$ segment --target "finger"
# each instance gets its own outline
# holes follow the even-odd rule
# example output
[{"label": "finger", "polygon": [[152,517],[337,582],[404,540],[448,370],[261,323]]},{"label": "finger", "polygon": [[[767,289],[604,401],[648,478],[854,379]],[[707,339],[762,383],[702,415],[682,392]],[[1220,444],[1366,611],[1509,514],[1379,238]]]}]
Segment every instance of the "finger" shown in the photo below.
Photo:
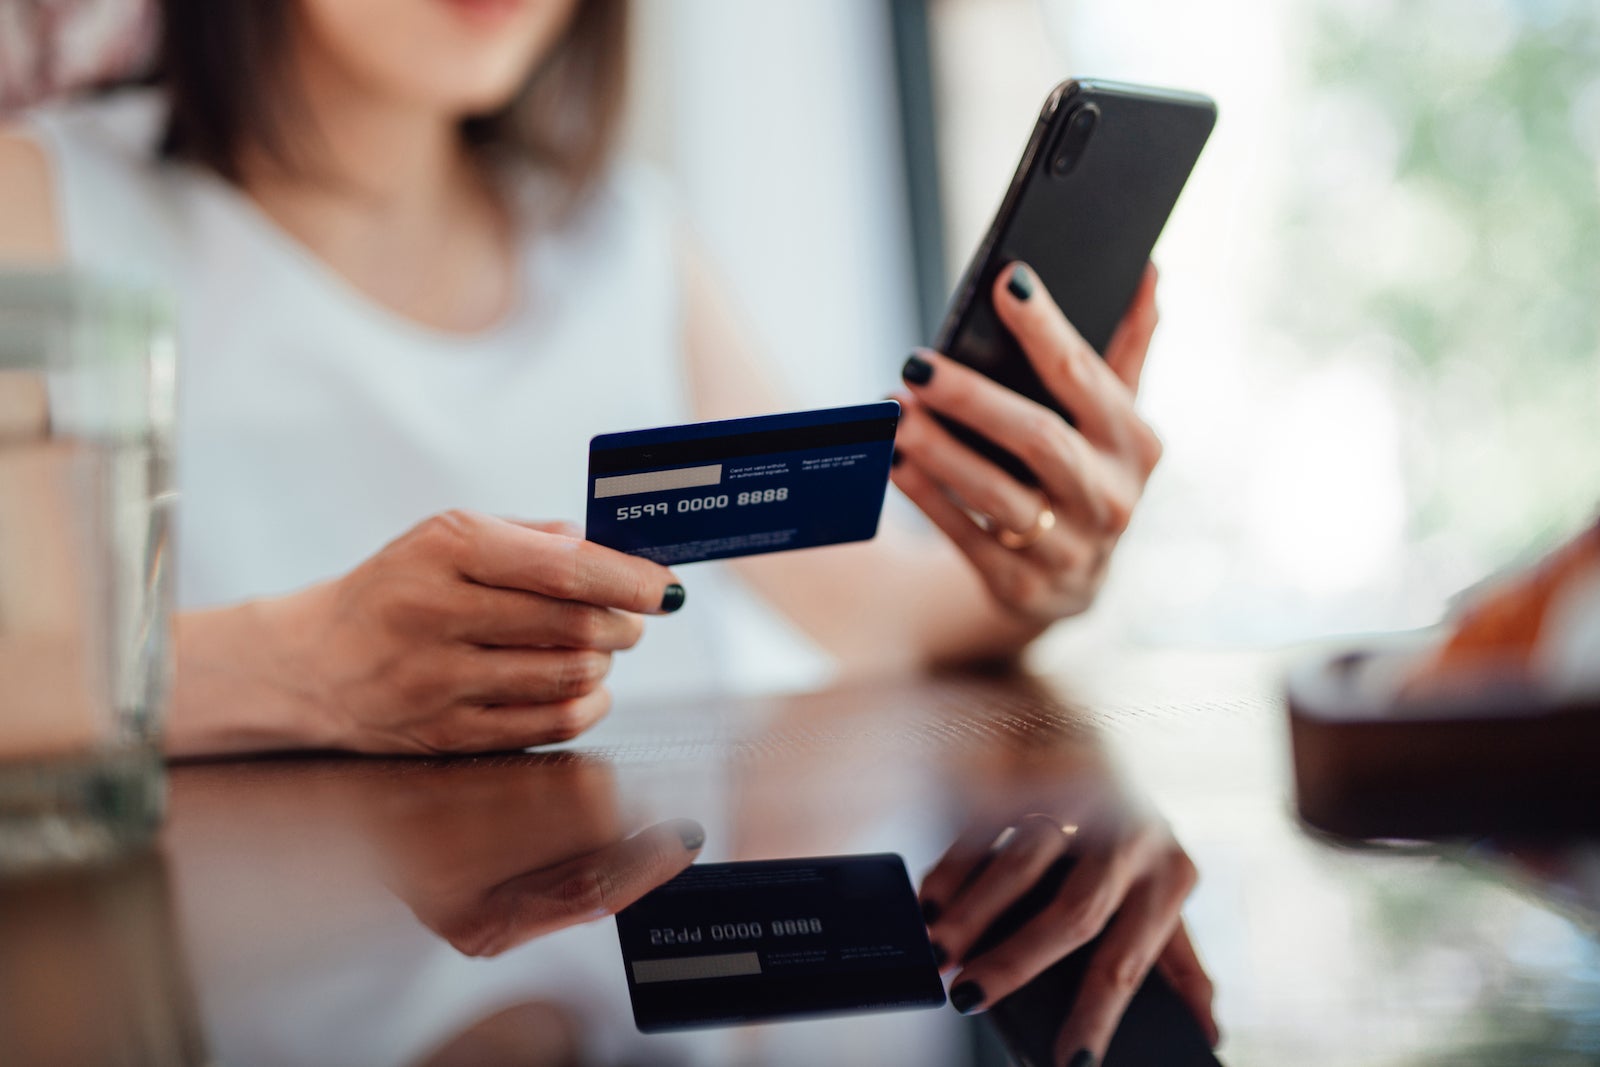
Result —
[{"label": "finger", "polygon": [[453,945],[470,955],[492,956],[531,939],[568,926],[614,914],[686,869],[698,854],[704,842],[704,829],[692,820],[682,819],[656,824],[627,839],[548,869],[517,876],[491,890],[479,909],[475,925],[452,937]]},{"label": "finger", "polygon": [[583,539],[583,529],[575,523],[565,520],[527,520],[512,517],[506,520],[521,526],[542,532],[578,539]]},{"label": "finger", "polygon": [[[994,540],[995,526],[1012,530],[1011,520],[997,517],[988,509],[1005,510],[1005,504],[972,505],[966,496],[982,494],[983,490],[969,487],[974,478],[990,479],[992,484],[1017,487],[1034,508],[1047,505],[1053,514],[1053,529],[1023,551],[1050,574],[1099,573],[1109,550],[1107,535],[1114,539],[1126,530],[1140,495],[1144,476],[1109,463],[1091,448],[1084,452],[1085,469],[1094,475],[1069,486],[1057,481],[1048,487],[1054,492],[1042,502],[1034,491],[1018,486],[1010,477],[969,450],[939,424],[928,409],[909,393],[897,393],[892,396],[902,404],[902,422],[896,445],[897,465],[909,457],[943,490],[957,497],[958,507],[968,507],[995,521],[977,525]],[[958,456],[968,456],[982,467],[982,473],[967,476],[965,488],[956,488],[938,476],[929,463],[930,452],[919,444],[924,427],[944,437]],[[1041,512],[1032,511],[1025,533],[1043,517]]]},{"label": "finger", "polygon": [[1001,944],[969,960],[951,988],[971,982],[978,994],[974,1009],[988,1006],[1026,984],[1060,959],[1088,943],[1106,927],[1148,862],[1149,847],[1138,837],[1109,852],[1089,852],[1080,857],[1052,902]]},{"label": "finger", "polygon": [[997,314],[1024,351],[1043,384],[1072,415],[1085,436],[1098,443],[1110,441],[1112,424],[1132,408],[1132,396],[1095,350],[1070,323],[1036,275],[1019,261],[998,272],[991,294]]},{"label": "finger", "polygon": [[642,636],[644,623],[640,615],[568,600],[557,600],[538,594],[468,583],[454,583],[467,591],[463,599],[461,639],[483,646],[536,648],[547,647],[617,651],[631,648]]},{"label": "finger", "polygon": [[908,458],[893,468],[891,476],[894,483],[956,546],[972,563],[991,588],[1004,589],[1023,580],[1022,571],[1031,566],[1024,555],[1003,548],[990,534],[979,527],[914,460]]},{"label": "finger", "polygon": [[920,350],[908,360],[903,372],[917,402],[974,430],[1016,455],[1035,475],[1049,498],[1070,507],[1092,499],[1097,478],[1092,462],[1093,447],[1057,413],[1002,386],[974,370],[931,351]]},{"label": "finger", "polygon": [[1000,831],[988,823],[976,823],[967,827],[923,879],[919,891],[925,921],[931,925],[939,918],[990,855]]},{"label": "finger", "polygon": [[1032,529],[1047,503],[1037,490],[1021,485],[1014,478],[956,439],[918,405],[904,405],[894,447],[916,461],[929,476],[940,483],[968,507],[991,519],[1001,527],[1021,534]]},{"label": "finger", "polygon": [[471,648],[451,655],[445,670],[455,702],[472,705],[531,705],[562,702],[586,696],[601,684],[610,668],[611,653],[591,649],[543,648]]},{"label": "finger", "polygon": [[1197,955],[1184,923],[1180,921],[1173,935],[1157,959],[1156,966],[1185,1003],[1206,1034],[1209,1043],[1214,1049],[1220,1041],[1220,1032],[1213,1009],[1214,988]]},{"label": "finger", "polygon": [[1030,890],[1067,848],[1069,840],[1060,828],[1043,819],[1021,820],[970,885],[947,906],[943,916],[930,929],[930,937],[953,961],[962,961],[985,932],[1013,904]]},{"label": "finger", "polygon": [[578,698],[550,703],[485,705],[460,704],[417,731],[420,743],[437,753],[461,754],[517,750],[572,740],[598,722],[610,708],[610,692],[602,686]]},{"label": "finger", "polygon": [[1184,878],[1181,871],[1166,869],[1135,885],[1089,961],[1077,998],[1058,1039],[1057,1053],[1068,1058],[1084,1048],[1101,1059],[1122,1015],[1177,926],[1181,905],[1193,883],[1192,876]]},{"label": "finger", "polygon": [[1056,525],[1036,542],[1022,549],[1009,549],[1000,544],[993,533],[983,528],[910,458],[904,458],[892,471],[892,480],[966,556],[995,599],[1022,612],[1031,611],[1041,597],[1070,591],[1091,597],[1102,579],[1109,548],[1102,538],[1085,531],[1112,530],[1122,512],[1109,510],[1096,527],[1078,513],[1058,514]]},{"label": "finger", "polygon": [[1155,297],[1158,274],[1154,263],[1148,263],[1129,308],[1113,334],[1105,355],[1107,365],[1133,394],[1137,393],[1150,342],[1159,320],[1159,314]]},{"label": "finger", "polygon": [[486,585],[524,590],[557,598],[642,613],[661,613],[675,610],[683,604],[683,589],[670,571],[658,564],[585,541],[532,529],[513,522],[471,512],[454,511],[434,519],[444,528],[440,536],[450,546],[452,559],[465,577]]}]

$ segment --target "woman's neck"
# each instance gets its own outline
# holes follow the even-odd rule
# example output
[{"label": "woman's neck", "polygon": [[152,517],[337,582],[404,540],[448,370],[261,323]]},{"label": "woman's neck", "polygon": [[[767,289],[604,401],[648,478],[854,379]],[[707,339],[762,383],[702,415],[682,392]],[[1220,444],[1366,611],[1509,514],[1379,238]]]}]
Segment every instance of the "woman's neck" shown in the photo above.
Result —
[{"label": "woman's neck", "polygon": [[402,316],[444,331],[473,332],[487,327],[506,313],[514,287],[514,265],[507,216],[485,177],[460,140],[457,118],[375,92],[311,54],[298,55],[296,101],[286,132],[290,158],[279,162],[261,151],[247,153],[242,169],[244,190],[268,216],[315,255],[369,297]]}]

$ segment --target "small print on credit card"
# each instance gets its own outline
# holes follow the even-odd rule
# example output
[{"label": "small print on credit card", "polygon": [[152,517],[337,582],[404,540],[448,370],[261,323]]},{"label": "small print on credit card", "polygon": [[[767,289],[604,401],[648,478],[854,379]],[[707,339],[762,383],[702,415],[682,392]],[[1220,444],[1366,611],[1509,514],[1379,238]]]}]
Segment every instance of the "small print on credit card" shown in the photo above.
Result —
[{"label": "small print on credit card", "polygon": [[943,1006],[945,995],[926,930],[903,860],[893,853],[837,857],[696,864],[617,914],[616,923],[636,1025],[645,1032],[859,1012]]},{"label": "small print on credit card", "polygon": [[875,536],[883,505],[900,408],[894,400],[864,405],[598,435],[590,442],[586,535],[590,541],[668,565],[865,540]]}]

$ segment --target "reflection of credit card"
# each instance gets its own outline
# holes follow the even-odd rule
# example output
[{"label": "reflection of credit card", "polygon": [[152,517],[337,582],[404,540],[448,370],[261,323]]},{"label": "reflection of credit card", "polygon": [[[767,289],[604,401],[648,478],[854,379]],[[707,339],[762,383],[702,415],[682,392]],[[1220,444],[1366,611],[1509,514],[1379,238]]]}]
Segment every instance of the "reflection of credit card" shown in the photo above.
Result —
[{"label": "reflection of credit card", "polygon": [[636,1025],[643,1032],[863,1011],[942,1006],[944,993],[914,891],[901,858],[893,853],[829,858],[697,864],[619,913],[616,919]]},{"label": "reflection of credit card", "polygon": [[886,490],[899,407],[893,400],[860,406],[729,420],[601,435],[591,439],[586,537],[596,543],[668,565],[871,539],[875,535]]}]

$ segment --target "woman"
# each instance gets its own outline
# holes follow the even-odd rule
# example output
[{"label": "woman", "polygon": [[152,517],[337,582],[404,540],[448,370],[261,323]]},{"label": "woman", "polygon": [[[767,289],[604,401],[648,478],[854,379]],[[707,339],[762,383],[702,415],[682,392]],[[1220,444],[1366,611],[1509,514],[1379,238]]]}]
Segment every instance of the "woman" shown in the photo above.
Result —
[{"label": "woman", "polygon": [[[184,360],[178,450],[182,488],[177,677],[166,742],[174,755],[317,745],[375,752],[483,751],[572,738],[606,711],[612,654],[635,646],[618,671],[658,687],[705,673],[707,640],[691,613],[644,623],[683,607],[686,589],[667,569],[584,542],[570,526],[513,519],[578,515],[584,443],[593,432],[783,408],[737,332],[719,291],[646,177],[608,157],[623,72],[624,0],[259,0],[250,4],[164,0],[160,87],[39,113],[0,139],[0,256],[145,275],[177,295]],[[907,360],[895,482],[947,537],[930,543],[888,529],[871,544],[739,561],[732,570],[848,669],[897,670],[1011,657],[1055,620],[1086,609],[1161,447],[1132,404],[1155,315],[1152,271],[1102,362],[1078,336],[1023,264],[996,283],[994,305],[1079,428],[930,351]],[[931,418],[937,410],[1025,456],[1043,491],[1019,484],[958,443]]]}]

